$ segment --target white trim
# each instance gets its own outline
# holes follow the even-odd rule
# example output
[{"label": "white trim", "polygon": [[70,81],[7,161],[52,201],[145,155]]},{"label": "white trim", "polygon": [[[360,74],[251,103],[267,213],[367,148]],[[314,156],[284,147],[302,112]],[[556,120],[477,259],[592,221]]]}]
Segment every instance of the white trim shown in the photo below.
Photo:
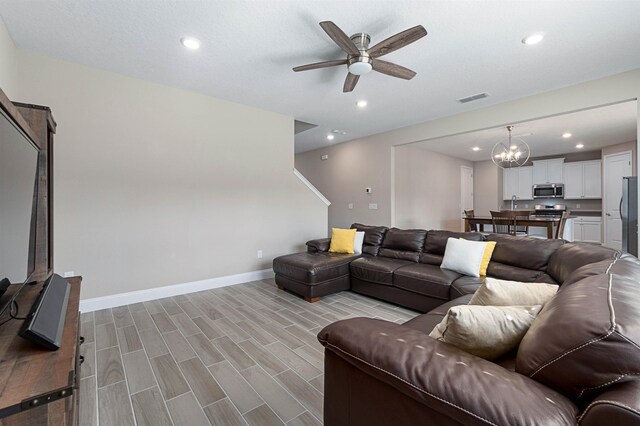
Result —
[{"label": "white trim", "polygon": [[191,282],[117,294],[89,299],[81,300],[79,310],[82,312],[88,312],[136,303],[190,293],[216,288],[224,287],[237,284],[265,279],[273,278],[275,274],[272,269],[266,269],[255,271]]},{"label": "white trim", "polygon": [[330,206],[331,202],[310,182],[295,168],[294,167],[293,171],[296,176],[321,200],[328,206]]},{"label": "white trim", "polygon": [[390,223],[392,227],[396,227],[396,195],[395,186],[396,182],[395,175],[396,172],[395,167],[395,162],[396,146],[391,146],[390,155],[390,175],[391,179],[390,190]]},{"label": "white trim", "polygon": [[601,244],[606,247],[608,234],[610,232],[608,228],[608,224],[606,219],[607,199],[606,177],[607,171],[606,162],[607,158],[619,156],[627,156],[631,162],[631,173],[633,173],[633,160],[632,151],[628,150],[610,154],[604,155],[602,159],[602,230],[602,240]]}]

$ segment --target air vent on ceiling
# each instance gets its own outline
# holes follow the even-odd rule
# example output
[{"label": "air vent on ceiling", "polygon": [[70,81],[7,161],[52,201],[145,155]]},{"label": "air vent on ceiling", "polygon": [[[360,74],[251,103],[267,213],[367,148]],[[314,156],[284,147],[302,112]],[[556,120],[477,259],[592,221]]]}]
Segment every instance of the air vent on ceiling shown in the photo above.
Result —
[{"label": "air vent on ceiling", "polygon": [[488,97],[488,94],[486,93],[482,93],[478,94],[470,96],[463,98],[458,99],[457,101],[461,103],[466,103],[474,101]]}]

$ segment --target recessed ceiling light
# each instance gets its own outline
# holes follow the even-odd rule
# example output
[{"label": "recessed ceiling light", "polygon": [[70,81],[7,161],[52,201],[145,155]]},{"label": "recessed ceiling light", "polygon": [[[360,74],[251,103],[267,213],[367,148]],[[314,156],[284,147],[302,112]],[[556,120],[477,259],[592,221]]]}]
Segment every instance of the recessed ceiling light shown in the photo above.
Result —
[{"label": "recessed ceiling light", "polygon": [[359,100],[356,105],[360,108],[363,108],[367,106],[368,104],[366,100]]},{"label": "recessed ceiling light", "polygon": [[562,134],[562,138],[570,138],[572,137],[572,133],[566,132]]},{"label": "recessed ceiling light", "polygon": [[576,148],[580,149],[584,148],[584,144],[580,143],[576,145]]},{"label": "recessed ceiling light", "polygon": [[476,146],[472,147],[472,150],[475,151],[479,151],[480,149],[480,147]]},{"label": "recessed ceiling light", "polygon": [[199,40],[195,38],[191,37],[184,37],[180,40],[183,46],[191,50],[198,50],[201,44]]},{"label": "recessed ceiling light", "polygon": [[544,36],[544,34],[540,33],[534,33],[522,39],[522,43],[528,45],[533,45],[537,44],[543,40]]},{"label": "recessed ceiling light", "polygon": [[332,140],[336,137],[332,134],[327,135],[327,140]]},{"label": "recessed ceiling light", "polygon": [[334,129],[330,131],[333,133],[337,133],[335,134],[342,132],[338,129]]}]

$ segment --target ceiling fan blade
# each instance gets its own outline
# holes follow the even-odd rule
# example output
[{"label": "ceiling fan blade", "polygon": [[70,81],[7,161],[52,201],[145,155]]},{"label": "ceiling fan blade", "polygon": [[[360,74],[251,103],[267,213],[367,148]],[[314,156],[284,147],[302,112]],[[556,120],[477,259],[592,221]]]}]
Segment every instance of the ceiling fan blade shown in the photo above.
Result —
[{"label": "ceiling fan blade", "polygon": [[345,93],[353,91],[358,81],[360,76],[349,73],[348,72],[343,88],[343,92]]},{"label": "ceiling fan blade", "polygon": [[322,68],[348,64],[348,60],[333,60],[329,61],[326,61],[315,63],[300,66],[293,68],[293,71],[297,72]]},{"label": "ceiling fan blade", "polygon": [[359,55],[360,53],[356,46],[350,38],[334,23],[330,21],[324,21],[319,23],[323,29],[336,44],[344,51],[349,54],[355,55]]},{"label": "ceiling fan blade", "polygon": [[375,71],[395,77],[404,79],[409,80],[413,78],[416,74],[416,72],[402,66],[378,59],[374,59],[372,66]]},{"label": "ceiling fan blade", "polygon": [[401,32],[380,42],[372,47],[367,51],[372,58],[377,58],[392,52],[418,40],[428,34],[426,30],[423,26],[419,25]]}]

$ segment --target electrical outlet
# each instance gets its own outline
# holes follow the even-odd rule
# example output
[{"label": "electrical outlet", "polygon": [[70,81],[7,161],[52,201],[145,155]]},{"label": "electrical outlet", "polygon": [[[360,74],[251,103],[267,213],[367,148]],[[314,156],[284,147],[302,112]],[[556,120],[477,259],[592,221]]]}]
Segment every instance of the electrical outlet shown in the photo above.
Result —
[{"label": "electrical outlet", "polygon": [[576,209],[577,207],[579,209],[581,206],[581,204],[577,203],[576,205]]},{"label": "electrical outlet", "polygon": [[353,203],[349,203],[348,205],[348,209],[351,210],[354,208],[354,204]]},{"label": "electrical outlet", "polygon": [[368,207],[371,210],[377,210],[378,208],[378,207],[377,203],[370,203]]},{"label": "electrical outlet", "polygon": [[257,258],[262,258],[263,256],[263,252],[262,250],[258,250],[257,253]]},{"label": "electrical outlet", "polygon": [[68,271],[63,273],[63,277],[71,277],[75,276],[75,275],[74,271]]}]

